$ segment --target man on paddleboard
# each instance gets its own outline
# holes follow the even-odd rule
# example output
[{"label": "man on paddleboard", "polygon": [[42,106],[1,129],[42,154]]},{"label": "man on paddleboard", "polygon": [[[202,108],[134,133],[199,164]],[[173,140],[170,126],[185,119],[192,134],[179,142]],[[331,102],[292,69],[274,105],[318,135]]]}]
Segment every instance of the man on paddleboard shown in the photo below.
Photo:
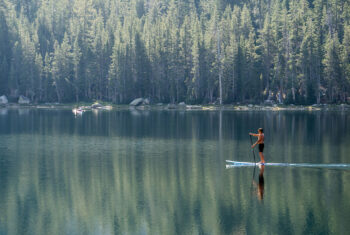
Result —
[{"label": "man on paddleboard", "polygon": [[252,145],[252,149],[253,148],[258,144],[259,151],[259,155],[261,159],[260,164],[265,164],[264,155],[263,156],[264,144],[264,136],[263,129],[261,128],[258,129],[258,134],[250,133],[248,134],[252,136],[258,137],[258,138],[257,142]]}]

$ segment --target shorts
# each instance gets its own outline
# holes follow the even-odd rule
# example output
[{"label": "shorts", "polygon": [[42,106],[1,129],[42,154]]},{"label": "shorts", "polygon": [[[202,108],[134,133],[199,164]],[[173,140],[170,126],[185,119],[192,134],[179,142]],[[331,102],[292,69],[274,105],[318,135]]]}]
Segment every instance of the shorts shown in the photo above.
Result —
[{"label": "shorts", "polygon": [[259,152],[263,152],[264,148],[264,143],[258,145],[259,151]]}]

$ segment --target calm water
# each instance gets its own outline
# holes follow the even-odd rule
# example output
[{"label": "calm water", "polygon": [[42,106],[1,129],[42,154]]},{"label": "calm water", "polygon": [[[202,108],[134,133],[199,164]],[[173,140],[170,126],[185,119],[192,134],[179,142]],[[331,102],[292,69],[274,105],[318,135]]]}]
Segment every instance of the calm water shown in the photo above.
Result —
[{"label": "calm water", "polygon": [[80,117],[74,117],[71,111],[37,110],[0,110],[0,234],[181,234],[347,234],[350,229],[350,171],[341,169],[317,169],[309,168],[265,167],[263,178],[259,174],[259,169],[249,168],[226,169],[224,160],[253,161],[248,133],[264,126],[266,138],[265,151],[266,160],[271,162],[318,163],[350,163],[350,114],[339,112],[194,112],[168,111],[136,111],[86,112]]}]

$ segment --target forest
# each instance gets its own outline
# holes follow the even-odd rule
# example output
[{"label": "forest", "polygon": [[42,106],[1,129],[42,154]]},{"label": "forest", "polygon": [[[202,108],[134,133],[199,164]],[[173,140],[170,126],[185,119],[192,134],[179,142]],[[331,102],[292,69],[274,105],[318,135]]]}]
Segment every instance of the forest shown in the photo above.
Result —
[{"label": "forest", "polygon": [[288,104],[343,103],[350,100],[350,2],[346,0],[26,0],[0,0],[0,95],[5,95],[12,101],[18,99],[19,95],[26,95],[33,103],[57,102],[62,103],[101,100],[123,105],[139,97],[147,97],[154,103],[173,103],[184,102],[192,104],[262,103],[267,100]]}]

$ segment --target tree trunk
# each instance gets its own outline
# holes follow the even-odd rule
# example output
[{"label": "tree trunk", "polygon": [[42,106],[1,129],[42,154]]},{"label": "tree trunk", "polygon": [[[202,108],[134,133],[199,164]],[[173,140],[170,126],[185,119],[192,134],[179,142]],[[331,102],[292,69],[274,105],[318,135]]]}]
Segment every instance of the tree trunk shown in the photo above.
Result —
[{"label": "tree trunk", "polygon": [[221,57],[221,48],[220,33],[221,32],[217,31],[217,38],[218,36],[217,45],[218,60],[219,74],[219,97],[220,95],[219,100],[221,106],[222,104],[222,74]]},{"label": "tree trunk", "polygon": [[292,72],[292,92],[293,102],[295,102],[295,95],[294,80],[294,72]]},{"label": "tree trunk", "polygon": [[59,104],[61,101],[61,96],[59,90],[58,84],[56,80],[55,81],[55,88],[58,101]]},{"label": "tree trunk", "polygon": [[77,104],[79,101],[79,91],[77,86],[75,87],[75,91],[76,95],[75,93],[76,99]]},{"label": "tree trunk", "polygon": [[39,81],[39,101],[42,101],[42,89],[43,91],[42,86],[42,76],[40,76]]},{"label": "tree trunk", "polygon": [[233,66],[233,70],[232,83],[232,97],[234,101],[235,99],[235,71]]},{"label": "tree trunk", "polygon": [[320,104],[320,70],[318,65],[318,69],[317,82],[317,104]]}]

